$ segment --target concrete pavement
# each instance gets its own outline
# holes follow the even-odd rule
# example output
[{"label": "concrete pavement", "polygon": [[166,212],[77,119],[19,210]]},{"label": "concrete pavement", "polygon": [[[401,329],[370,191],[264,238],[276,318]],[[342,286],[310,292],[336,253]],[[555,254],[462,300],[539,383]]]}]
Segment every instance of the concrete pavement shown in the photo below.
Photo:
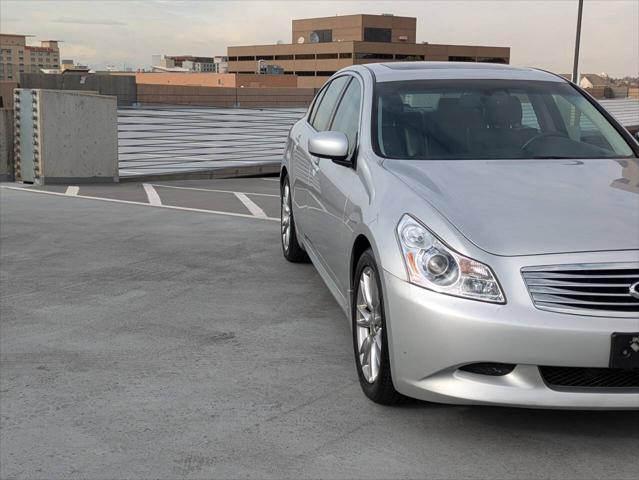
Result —
[{"label": "concrete pavement", "polygon": [[[348,323],[311,265],[288,264],[281,256],[277,222],[256,218],[240,200],[232,206],[247,215],[237,216],[150,206],[143,189],[125,190],[135,204],[81,198],[88,187],[81,186],[78,195],[50,195],[0,189],[0,423],[0,479],[11,478],[635,478],[638,469],[639,415],[635,412],[564,412],[434,405],[416,402],[393,408],[378,407],[363,396],[357,382]],[[220,208],[219,192],[193,191],[156,187],[162,202]],[[277,182],[254,179],[231,185],[232,192],[277,193]],[[220,185],[212,181],[172,185],[220,190]],[[123,193],[110,190],[86,195],[119,199]],[[269,207],[256,195],[246,195],[267,211]]]}]

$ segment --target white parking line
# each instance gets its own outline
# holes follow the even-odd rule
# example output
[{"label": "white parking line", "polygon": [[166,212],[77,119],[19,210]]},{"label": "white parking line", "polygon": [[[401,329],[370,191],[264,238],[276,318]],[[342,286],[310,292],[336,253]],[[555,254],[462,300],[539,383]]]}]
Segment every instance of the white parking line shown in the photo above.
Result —
[{"label": "white parking line", "polygon": [[66,190],[65,194],[69,196],[77,196],[79,192],[79,187],[77,186],[68,186]]},{"label": "white parking line", "polygon": [[245,206],[255,217],[263,218],[267,218],[266,213],[260,207],[247,197],[244,193],[238,192],[233,192],[234,194]]},{"label": "white parking line", "polygon": [[[254,219],[260,219],[279,222],[280,218],[268,217],[258,217],[253,215],[211,210],[193,208],[167,205],[153,205],[148,203],[99,197],[95,197],[83,195],[77,195],[73,198],[79,198],[113,203],[117,203],[135,205],[147,207],[204,213],[220,215]],[[2,186],[0,188],[9,190],[20,191],[30,193],[42,194],[67,197],[65,193],[56,192],[19,187]]]},{"label": "white parking line", "polygon": [[278,178],[261,178],[261,180],[276,182],[278,182],[281,180]]},{"label": "white parking line", "polygon": [[143,183],[143,187],[147,196],[149,203],[150,204],[154,206],[161,206],[162,202],[154,187],[150,184]]},{"label": "white parking line", "polygon": [[248,195],[275,197],[279,198],[279,195],[275,194],[271,194],[248,192],[236,192],[232,190],[213,189],[192,187],[184,187],[168,185],[158,184],[151,184],[155,187],[168,188],[185,190],[202,191],[206,192],[227,193],[231,194],[236,193],[242,193]]}]

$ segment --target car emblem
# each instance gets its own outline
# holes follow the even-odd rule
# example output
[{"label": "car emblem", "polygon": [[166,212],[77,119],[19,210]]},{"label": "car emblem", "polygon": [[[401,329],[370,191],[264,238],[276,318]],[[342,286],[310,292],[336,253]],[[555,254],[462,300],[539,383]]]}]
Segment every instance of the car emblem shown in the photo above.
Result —
[{"label": "car emblem", "polygon": [[636,282],[630,286],[629,291],[630,295],[635,298],[638,299],[639,299],[639,282]]}]

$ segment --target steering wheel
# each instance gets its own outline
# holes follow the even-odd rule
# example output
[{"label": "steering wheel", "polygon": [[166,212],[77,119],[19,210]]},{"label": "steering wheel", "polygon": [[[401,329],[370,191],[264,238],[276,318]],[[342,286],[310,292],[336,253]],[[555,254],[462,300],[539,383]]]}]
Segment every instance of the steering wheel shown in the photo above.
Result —
[{"label": "steering wheel", "polygon": [[570,138],[566,134],[559,132],[543,132],[534,136],[523,144],[521,148],[523,150],[525,150],[533,143],[544,138],[553,137],[566,138]]}]

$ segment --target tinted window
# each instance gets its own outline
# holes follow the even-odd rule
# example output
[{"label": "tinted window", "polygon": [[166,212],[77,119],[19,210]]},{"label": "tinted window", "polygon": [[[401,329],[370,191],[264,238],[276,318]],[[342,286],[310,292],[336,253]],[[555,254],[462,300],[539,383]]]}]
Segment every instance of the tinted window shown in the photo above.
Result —
[{"label": "tinted window", "polygon": [[326,131],[328,127],[333,110],[345,85],[351,78],[347,76],[342,76],[332,81],[325,90],[325,92],[321,99],[318,99],[318,106],[311,123],[316,130],[321,131]]},{"label": "tinted window", "polygon": [[361,99],[361,90],[360,83],[354,79],[348,86],[335,114],[330,130],[343,132],[347,136],[349,144],[349,156],[352,154],[357,140],[357,135],[359,127],[359,119]]},{"label": "tinted window", "polygon": [[319,43],[323,43],[332,42],[332,30],[328,29],[324,30],[316,30],[315,33],[317,34]]},{"label": "tinted window", "polygon": [[633,156],[632,149],[611,123],[582,95],[567,83],[517,80],[421,80],[417,81],[387,82],[378,84],[374,106],[373,142],[377,153],[387,158],[452,159],[587,158],[616,158]]},{"label": "tinted window", "polygon": [[308,122],[312,124],[313,120],[319,104],[322,98],[326,92],[326,88],[324,88],[318,93],[314,102],[311,107],[311,109],[308,116]]},{"label": "tinted window", "polygon": [[391,42],[392,33],[390,29],[382,28],[366,27],[364,30],[364,40],[372,42]]}]

